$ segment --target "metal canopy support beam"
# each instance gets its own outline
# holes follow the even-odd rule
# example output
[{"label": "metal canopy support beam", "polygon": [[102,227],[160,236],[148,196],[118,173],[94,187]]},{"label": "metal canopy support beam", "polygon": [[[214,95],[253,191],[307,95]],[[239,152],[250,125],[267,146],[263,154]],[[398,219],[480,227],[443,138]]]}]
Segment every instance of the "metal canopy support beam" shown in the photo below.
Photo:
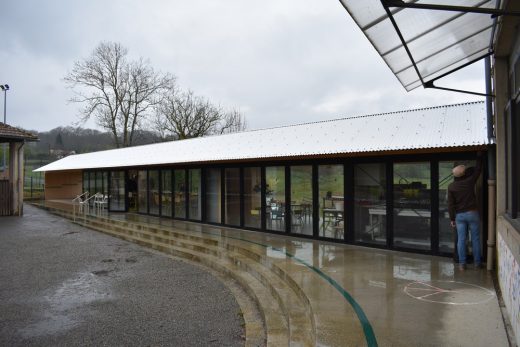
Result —
[{"label": "metal canopy support beam", "polygon": [[493,17],[505,15],[506,16],[520,16],[520,12],[516,11],[507,11],[498,9],[477,7],[459,6],[446,5],[442,5],[419,3],[406,3],[401,0],[381,0],[384,7],[411,8],[419,9],[436,10],[449,11],[471,13],[489,14]]},{"label": "metal canopy support beam", "polygon": [[493,54],[492,50],[486,54],[445,73],[429,81],[425,82],[417,67],[417,63],[414,59],[404,38],[396,22],[390,9],[390,7],[423,9],[452,11],[490,14],[494,17],[501,15],[520,15],[520,12],[508,12],[496,9],[492,9],[476,7],[453,6],[428,4],[406,3],[401,0],[381,0],[381,3],[399,38],[424,88],[430,88],[463,93],[481,96],[494,97],[494,95],[450,88],[440,87],[434,85],[435,81],[488,56]]},{"label": "metal canopy support beam", "polygon": [[388,6],[385,5],[386,0],[381,0],[381,2],[387,14],[387,15],[391,22],[398,35],[401,42],[408,56],[411,61],[416,72],[418,76],[421,81],[421,83],[424,87],[424,81],[419,71],[416,63],[412,55],[396,22]]},{"label": "metal canopy support beam", "polygon": [[486,93],[481,93],[464,90],[449,88],[436,86],[434,85],[434,81],[429,81],[424,84],[424,88],[427,88],[436,89],[449,91],[458,92],[462,93],[475,95],[488,97],[488,96],[492,97],[495,95],[491,95]]},{"label": "metal canopy support beam", "polygon": [[448,88],[436,86],[435,87],[434,82],[446,76],[474,63],[490,56],[494,53],[491,51],[481,57],[468,62],[458,67],[431,80],[424,83],[424,88],[428,88],[444,90],[463,93],[481,96],[490,97],[494,97],[494,95],[489,93],[481,93],[463,90],[457,89]]}]

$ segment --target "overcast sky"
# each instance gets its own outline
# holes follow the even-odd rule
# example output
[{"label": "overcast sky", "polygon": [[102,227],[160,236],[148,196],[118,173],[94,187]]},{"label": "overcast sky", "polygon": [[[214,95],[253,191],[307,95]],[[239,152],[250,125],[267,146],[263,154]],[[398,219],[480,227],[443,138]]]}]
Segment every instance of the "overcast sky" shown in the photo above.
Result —
[{"label": "overcast sky", "polygon": [[[132,58],[145,57],[158,70],[175,74],[180,88],[189,89],[225,107],[237,107],[245,115],[249,128],[254,129],[320,120],[479,100],[483,98],[458,93],[419,89],[407,93],[341,5],[338,0],[221,0],[217,1],[199,0],[96,0],[82,1],[60,0],[18,0],[3,2],[0,14],[0,84],[9,84],[11,88],[7,95],[7,123],[29,129],[43,131],[59,126],[73,125],[78,119],[78,105],[68,103],[71,94],[62,79],[72,67],[74,62],[88,57],[100,41],[117,41],[127,48]],[[477,63],[437,84],[484,92],[483,63]],[[94,121],[84,126],[95,127]]]}]

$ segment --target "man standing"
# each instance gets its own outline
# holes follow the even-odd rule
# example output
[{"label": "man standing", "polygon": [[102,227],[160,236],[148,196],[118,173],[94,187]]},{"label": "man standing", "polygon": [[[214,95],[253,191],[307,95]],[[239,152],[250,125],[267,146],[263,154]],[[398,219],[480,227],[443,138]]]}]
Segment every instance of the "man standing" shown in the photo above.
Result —
[{"label": "man standing", "polygon": [[481,172],[482,164],[482,153],[479,151],[478,156],[477,165],[475,169],[470,168],[466,169],[465,165],[459,165],[453,168],[452,172],[455,180],[448,186],[448,204],[451,226],[456,228],[458,236],[457,249],[459,260],[459,270],[465,270],[466,266],[466,239],[468,227],[471,233],[472,246],[474,261],[474,265],[476,269],[482,267],[481,260],[480,235],[480,220],[475,192],[475,184]]}]

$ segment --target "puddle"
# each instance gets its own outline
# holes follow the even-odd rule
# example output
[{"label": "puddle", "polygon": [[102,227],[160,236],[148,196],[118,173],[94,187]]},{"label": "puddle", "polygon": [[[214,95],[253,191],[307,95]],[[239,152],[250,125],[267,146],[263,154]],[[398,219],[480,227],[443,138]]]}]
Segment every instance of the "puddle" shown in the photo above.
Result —
[{"label": "puddle", "polygon": [[[32,324],[20,330],[20,333],[25,337],[35,337],[62,333],[75,327],[84,322],[83,314],[84,308],[82,307],[95,302],[111,300],[110,285],[104,282],[92,273],[81,273],[75,278],[69,279],[65,281],[51,294],[43,297],[49,307],[38,322]],[[103,272],[108,270],[102,270],[97,272]]]},{"label": "puddle", "polygon": [[98,271],[94,271],[91,273],[97,276],[106,276],[111,272],[113,271],[111,270],[96,270]]}]

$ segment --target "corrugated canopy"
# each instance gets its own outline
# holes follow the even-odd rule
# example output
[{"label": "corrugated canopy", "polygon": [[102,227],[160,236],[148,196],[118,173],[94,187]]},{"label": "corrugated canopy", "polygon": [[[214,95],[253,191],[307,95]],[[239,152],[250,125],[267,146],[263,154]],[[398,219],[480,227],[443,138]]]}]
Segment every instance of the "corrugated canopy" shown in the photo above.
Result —
[{"label": "corrugated canopy", "polygon": [[176,164],[296,157],[392,151],[400,150],[478,146],[488,144],[486,121],[486,110],[484,102],[469,103],[355,117],[267,129],[248,131],[237,133],[110,150],[69,156],[40,168],[35,171],[52,171],[97,168],[108,168]]},{"label": "corrugated canopy", "polygon": [[[343,5],[379,53],[407,91],[432,83],[436,79],[469,63],[488,55],[491,49],[494,21],[490,14],[474,13],[463,11],[453,11],[458,7],[473,8],[474,12],[483,9],[494,10],[497,4],[496,0],[487,1],[479,0],[409,0],[405,1],[377,0],[339,0]],[[407,5],[430,6],[429,9],[399,7]]]}]

